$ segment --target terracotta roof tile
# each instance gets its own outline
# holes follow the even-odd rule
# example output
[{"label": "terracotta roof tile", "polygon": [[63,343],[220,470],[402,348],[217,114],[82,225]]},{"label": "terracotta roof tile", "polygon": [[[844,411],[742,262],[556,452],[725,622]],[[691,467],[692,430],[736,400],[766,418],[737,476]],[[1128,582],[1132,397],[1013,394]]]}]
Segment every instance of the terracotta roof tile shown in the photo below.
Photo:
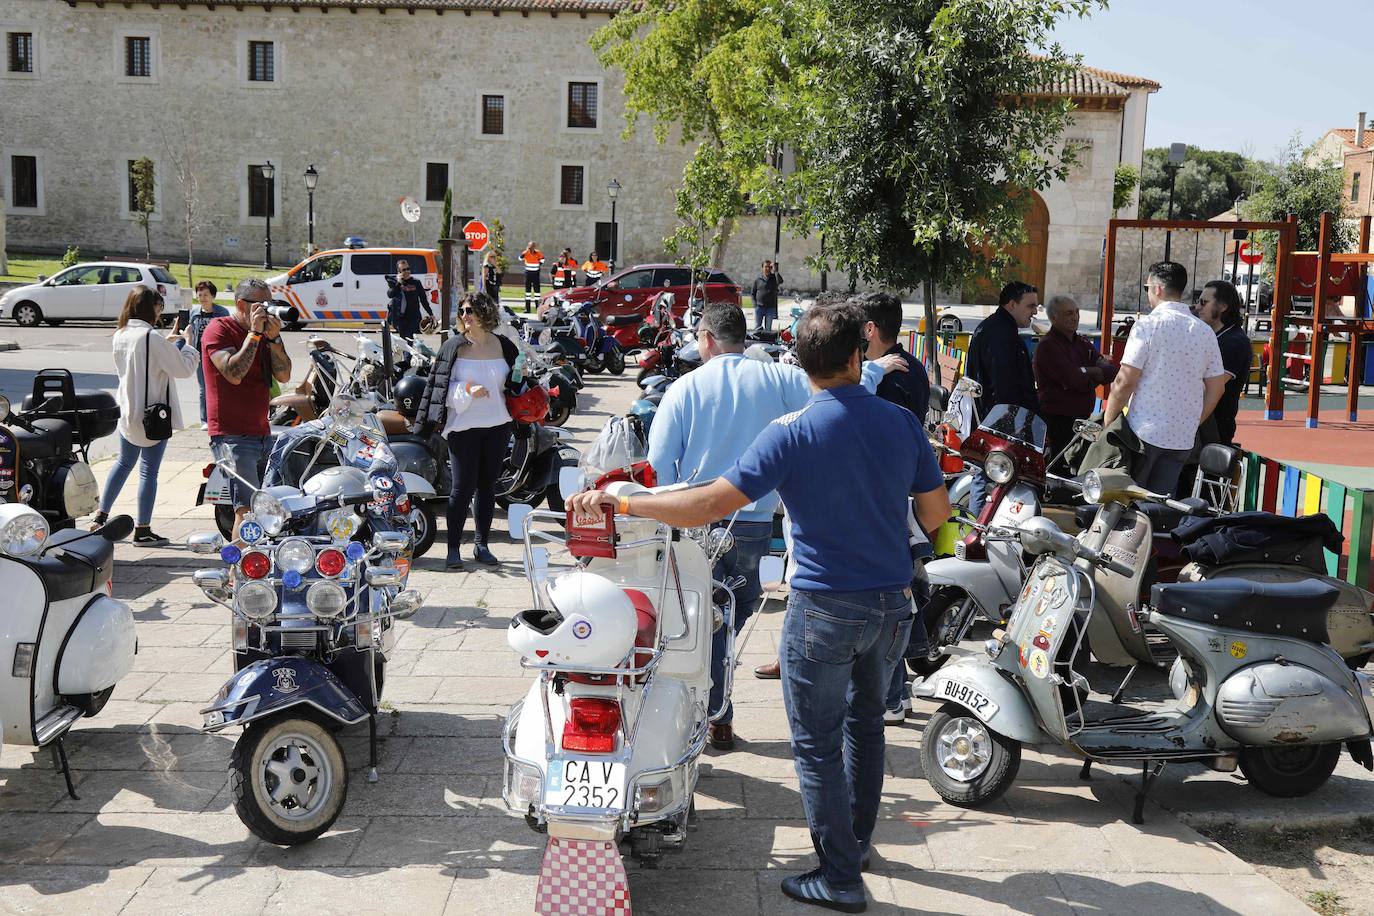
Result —
[{"label": "terracotta roof tile", "polygon": [[1162,85],[1156,81],[1146,78],[1084,65],[1081,69],[1098,77],[1131,89],[1144,88],[1151,92],[1158,91]]},{"label": "terracotta roof tile", "polygon": [[[198,5],[230,5],[344,9],[413,9],[451,11],[487,11],[592,12],[613,14],[629,7],[627,0],[187,0]],[[66,0],[69,5],[76,6],[80,0]]]},{"label": "terracotta roof tile", "polygon": [[1354,128],[1335,128],[1328,132],[1338,135],[1349,146],[1361,149],[1368,149],[1374,147],[1374,130],[1366,130],[1363,145],[1357,147],[1355,140],[1356,132]]}]

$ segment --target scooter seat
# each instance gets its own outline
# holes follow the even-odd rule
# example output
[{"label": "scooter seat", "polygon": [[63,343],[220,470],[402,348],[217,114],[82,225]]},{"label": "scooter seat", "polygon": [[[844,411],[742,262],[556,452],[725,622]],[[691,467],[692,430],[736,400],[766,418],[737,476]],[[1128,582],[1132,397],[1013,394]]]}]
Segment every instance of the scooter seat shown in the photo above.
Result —
[{"label": "scooter seat", "polygon": [[1161,614],[1199,623],[1319,643],[1328,642],[1327,614],[1340,595],[1336,587],[1321,582],[1263,583],[1237,578],[1219,578],[1204,581],[1153,585],[1150,604]]},{"label": "scooter seat", "polygon": [[409,433],[410,429],[410,423],[403,414],[395,410],[385,409],[377,411],[376,416],[385,434],[389,437]]},{"label": "scooter seat", "polygon": [[606,325],[616,327],[620,327],[638,325],[644,320],[644,316],[637,313],[630,313],[621,315],[611,316],[606,319]]},{"label": "scooter seat", "polygon": [[31,420],[34,431],[27,430],[16,424],[10,427],[19,445],[20,459],[47,459],[66,455],[71,451],[73,441],[71,425],[65,420],[49,418]]},{"label": "scooter seat", "polygon": [[100,534],[72,529],[65,529],[51,534],[43,553],[37,557],[17,561],[33,570],[44,583],[49,603],[68,599],[102,590],[112,577],[113,567],[114,543]]},{"label": "scooter seat", "polygon": [[1173,530],[1186,518],[1200,514],[1207,508],[1207,503],[1198,497],[1179,501],[1193,507],[1194,512],[1186,512],[1173,508],[1161,503],[1145,502],[1137,504],[1138,510],[1147,516],[1151,522],[1154,534],[1157,536]]}]

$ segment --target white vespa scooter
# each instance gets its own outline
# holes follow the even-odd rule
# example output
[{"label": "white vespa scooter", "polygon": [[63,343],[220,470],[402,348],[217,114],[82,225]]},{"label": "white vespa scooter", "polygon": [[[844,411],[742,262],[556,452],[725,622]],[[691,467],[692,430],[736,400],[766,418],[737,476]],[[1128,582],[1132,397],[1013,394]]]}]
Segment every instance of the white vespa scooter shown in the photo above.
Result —
[{"label": "white vespa scooter", "polygon": [[[521,537],[536,607],[513,618],[507,640],[522,656],[522,666],[539,674],[525,698],[510,711],[503,736],[505,755],[503,797],[509,809],[549,837],[540,877],[536,911],[542,913],[629,911],[628,888],[619,843],[647,867],[685,842],[702,753],[710,723],[722,710],[708,710],[712,634],[734,607],[731,587],[712,581],[712,564],[733,545],[728,529],[698,529],[681,533],[654,520],[609,515],[595,538],[570,522],[567,535],[533,529],[532,521],[564,522],[565,515],[514,505],[509,510],[512,537]],[[548,550],[531,546],[535,537],[564,545],[579,563],[566,572],[550,573]],[[616,496],[651,490],[623,481],[596,486]],[[725,697],[728,701],[734,648],[727,638]],[[565,494],[581,488],[564,484]]]},{"label": "white vespa scooter", "polygon": [[4,744],[55,748],[55,766],[63,773],[69,795],[77,799],[62,738],[79,718],[98,714],[109,699],[117,682],[132,670],[137,644],[134,619],[128,605],[111,597],[114,543],[132,532],[132,518],[119,515],[93,533],[69,528],[50,534],[46,518],[26,504],[0,505],[0,589],[6,596],[6,610],[0,617],[0,733]]}]

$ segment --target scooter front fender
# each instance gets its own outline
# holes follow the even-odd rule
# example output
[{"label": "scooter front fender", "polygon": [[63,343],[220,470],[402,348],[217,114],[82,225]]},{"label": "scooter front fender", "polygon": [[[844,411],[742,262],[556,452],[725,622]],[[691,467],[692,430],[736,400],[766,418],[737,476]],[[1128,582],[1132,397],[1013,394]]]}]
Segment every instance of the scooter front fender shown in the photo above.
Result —
[{"label": "scooter front fender", "polygon": [[242,725],[289,708],[305,705],[344,725],[354,724],[367,718],[368,712],[361,702],[331,671],[315,660],[301,657],[279,657],[256,661],[242,669],[226,682],[209,706],[202,711],[204,731],[211,732],[233,725]]},{"label": "scooter front fender", "polygon": [[436,493],[432,483],[420,475],[408,472],[402,472],[400,476],[408,496],[422,501],[427,501],[435,497]]},{"label": "scooter front fender", "polygon": [[931,561],[925,565],[926,576],[932,588],[955,588],[969,595],[984,617],[995,621],[1001,619],[1001,608],[1014,600],[1014,595],[1008,594],[1003,582],[991,562],[960,559],[949,557]]},{"label": "scooter front fender", "polygon": [[[911,695],[939,703],[953,703],[967,710],[994,731],[1025,744],[1038,744],[1045,740],[1038,725],[1030,701],[1020,689],[985,658],[966,656],[952,661],[928,677],[916,679],[911,688]],[[945,693],[947,684],[964,685],[988,698],[995,706],[995,711],[989,714]]]},{"label": "scooter front fender", "polygon": [[963,505],[967,506],[969,493],[972,485],[973,472],[969,470],[955,478],[948,490],[950,504],[955,505]]}]

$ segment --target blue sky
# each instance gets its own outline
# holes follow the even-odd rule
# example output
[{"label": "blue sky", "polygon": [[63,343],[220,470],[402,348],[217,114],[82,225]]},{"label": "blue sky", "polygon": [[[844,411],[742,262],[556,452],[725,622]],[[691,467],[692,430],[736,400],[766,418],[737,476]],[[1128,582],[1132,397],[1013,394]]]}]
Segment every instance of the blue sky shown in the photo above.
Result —
[{"label": "blue sky", "polygon": [[1361,0],[1114,0],[1089,19],[1064,21],[1054,34],[1067,51],[1081,54],[1085,64],[1150,78],[1164,86],[1149,101],[1146,144],[1153,147],[1181,141],[1205,148],[1249,152],[1264,159],[1274,159],[1296,129],[1309,144],[1333,127],[1354,127],[1358,111],[1374,112],[1374,59],[1367,46],[1374,29],[1374,1]]}]

